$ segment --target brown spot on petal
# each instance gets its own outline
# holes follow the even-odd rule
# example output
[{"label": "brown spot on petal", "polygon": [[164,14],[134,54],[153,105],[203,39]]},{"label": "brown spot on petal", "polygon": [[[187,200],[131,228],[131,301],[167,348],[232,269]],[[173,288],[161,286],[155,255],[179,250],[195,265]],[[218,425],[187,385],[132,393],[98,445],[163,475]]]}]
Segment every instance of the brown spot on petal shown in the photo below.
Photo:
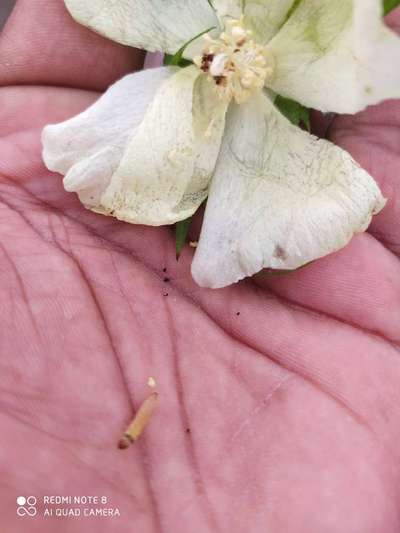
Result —
[{"label": "brown spot on petal", "polygon": [[283,261],[287,259],[287,253],[285,249],[283,248],[278,244],[279,245],[276,245],[274,252],[274,256],[277,258],[282,260]]}]

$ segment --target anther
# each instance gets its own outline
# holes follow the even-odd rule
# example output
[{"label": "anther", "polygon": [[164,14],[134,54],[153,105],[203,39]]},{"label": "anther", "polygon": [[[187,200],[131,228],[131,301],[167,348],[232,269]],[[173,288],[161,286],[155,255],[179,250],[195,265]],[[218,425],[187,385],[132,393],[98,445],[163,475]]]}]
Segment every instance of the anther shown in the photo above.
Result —
[{"label": "anther", "polygon": [[231,20],[226,23],[225,30],[218,39],[212,39],[209,34],[205,34],[205,45],[202,56],[197,56],[194,61],[200,70],[208,74],[210,81],[214,82],[219,97],[227,102],[233,99],[238,103],[244,103],[255,90],[260,90],[273,74],[274,68],[274,60],[270,53],[261,45],[256,43],[251,36],[251,31],[246,29],[244,24],[245,20],[242,16],[240,20]]},{"label": "anther", "polygon": [[229,57],[225,54],[219,54],[214,57],[210,66],[210,73],[214,78],[217,77],[222,76],[229,61]]},{"label": "anther", "polygon": [[232,29],[232,35],[234,39],[238,42],[239,41],[245,41],[247,36],[247,32],[242,27],[238,26],[234,26]]}]

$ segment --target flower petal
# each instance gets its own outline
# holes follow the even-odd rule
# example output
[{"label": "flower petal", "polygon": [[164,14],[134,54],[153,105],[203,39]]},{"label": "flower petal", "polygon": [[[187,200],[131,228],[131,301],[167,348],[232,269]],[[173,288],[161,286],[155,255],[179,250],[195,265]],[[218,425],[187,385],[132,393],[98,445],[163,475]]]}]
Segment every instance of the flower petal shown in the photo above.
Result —
[{"label": "flower petal", "polygon": [[86,206],[92,208],[98,206],[101,196],[111,180],[112,175],[118,166],[128,141],[133,135],[142,121],[149,104],[162,84],[178,70],[174,68],[158,68],[144,71],[126,76],[117,82],[89,108],[79,115],[61,124],[49,125],[44,129],[42,137],[44,162],[49,169],[65,175],[64,184],[66,190],[78,192],[81,200]]},{"label": "flower petal", "polygon": [[276,67],[274,78],[268,83],[274,92],[297,101],[306,106],[321,110],[342,113],[356,113],[371,104],[375,104],[386,99],[400,97],[400,39],[384,25],[382,17],[383,0],[302,0],[285,25],[269,44],[268,48],[275,55]]},{"label": "flower petal", "polygon": [[285,21],[289,11],[296,0],[212,0],[212,3],[218,14],[222,19],[226,18],[239,18],[244,15],[246,28],[252,30],[256,41],[261,44],[265,44],[274,36]]},{"label": "flower petal", "polygon": [[149,51],[161,51],[172,54],[176,53],[180,48],[196,36],[210,28],[218,25],[215,15],[207,0],[113,0],[65,0],[66,5],[72,16],[80,23],[108,38],[123,44],[145,49]]},{"label": "flower petal", "polygon": [[264,268],[281,269],[295,269],[345,246],[355,233],[365,231],[373,215],[383,208],[385,202],[375,181],[343,150],[324,140],[320,140],[294,126],[280,114],[266,96],[260,93],[243,105],[232,105],[227,116],[227,129],[211,187],[199,243],[192,266],[193,278],[202,286],[217,288],[231,284]]},{"label": "flower petal", "polygon": [[218,155],[225,121],[226,105],[220,101],[214,86],[206,77],[202,75],[197,67],[192,66],[181,70],[162,85],[146,114],[134,137],[129,142],[121,162],[101,200],[102,207],[119,219],[132,223],[151,225],[171,224],[191,216],[197,209],[207,196],[209,184]]},{"label": "flower petal", "polygon": [[230,18],[239,19],[243,13],[243,8],[242,4],[243,4],[242,0],[211,0],[212,5],[216,11],[218,16],[222,19],[226,18]]}]

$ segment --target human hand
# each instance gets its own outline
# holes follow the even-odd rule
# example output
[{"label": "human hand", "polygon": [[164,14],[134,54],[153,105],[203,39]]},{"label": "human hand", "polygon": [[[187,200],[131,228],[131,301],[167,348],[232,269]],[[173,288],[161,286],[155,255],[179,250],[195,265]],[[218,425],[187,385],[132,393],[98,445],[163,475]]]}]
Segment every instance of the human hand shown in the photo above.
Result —
[{"label": "human hand", "polygon": [[[392,101],[353,117],[338,117],[329,129],[330,138],[345,148],[377,179],[390,203],[371,225],[371,233],[357,236],[347,248],[285,277],[259,276],[221,291],[199,289],[190,278],[191,249],[186,249],[179,263],[175,262],[173,237],[169,228],[158,229],[133,226],[85,211],[75,196],[64,192],[60,176],[47,172],[41,160],[40,132],[43,126],[73,116],[94,100],[115,79],[141,65],[141,55],[102,39],[71,21],[60,0],[20,0],[0,42],[0,154],[2,334],[1,383],[2,464],[0,472],[2,528],[15,532],[89,531],[104,532],[226,532],[356,533],[397,532],[399,528],[398,507],[397,441],[400,435],[399,392],[400,295],[398,174],[400,167],[400,105]],[[37,518],[17,518],[14,499],[20,495],[105,495],[122,516],[115,518],[43,518],[41,506]],[[125,453],[116,448],[119,437],[147,391],[147,377],[154,375],[160,395],[160,406],[141,440]],[[390,17],[393,24],[400,23],[399,12]]]}]

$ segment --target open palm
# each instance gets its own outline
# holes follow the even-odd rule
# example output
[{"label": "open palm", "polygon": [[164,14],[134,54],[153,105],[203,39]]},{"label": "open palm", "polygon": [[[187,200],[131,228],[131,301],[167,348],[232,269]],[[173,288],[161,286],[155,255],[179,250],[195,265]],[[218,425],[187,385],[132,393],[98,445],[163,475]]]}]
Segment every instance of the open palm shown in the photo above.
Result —
[{"label": "open palm", "polygon": [[[0,258],[1,315],[0,404],[1,408],[0,497],[1,530],[19,533],[75,532],[256,533],[394,533],[399,531],[400,344],[400,208],[398,175],[400,171],[400,104],[392,101],[355,117],[338,117],[330,129],[331,138],[350,152],[379,182],[390,203],[375,220],[370,233],[356,237],[346,249],[286,277],[259,276],[218,292],[198,288],[190,278],[191,250],[187,249],[177,264],[171,230],[137,227],[85,211],[74,195],[64,192],[60,176],[48,173],[41,161],[40,133],[43,125],[68,118],[88,106],[109,83],[140,64],[141,55],[106,41],[71,22],[60,0],[20,0],[0,41]],[[120,518],[44,518],[41,506],[36,518],[17,518],[15,498],[20,495],[106,495],[109,507],[119,507]],[[148,395],[148,376],[156,378],[161,405],[142,439],[125,453],[115,446],[136,407]]]}]

